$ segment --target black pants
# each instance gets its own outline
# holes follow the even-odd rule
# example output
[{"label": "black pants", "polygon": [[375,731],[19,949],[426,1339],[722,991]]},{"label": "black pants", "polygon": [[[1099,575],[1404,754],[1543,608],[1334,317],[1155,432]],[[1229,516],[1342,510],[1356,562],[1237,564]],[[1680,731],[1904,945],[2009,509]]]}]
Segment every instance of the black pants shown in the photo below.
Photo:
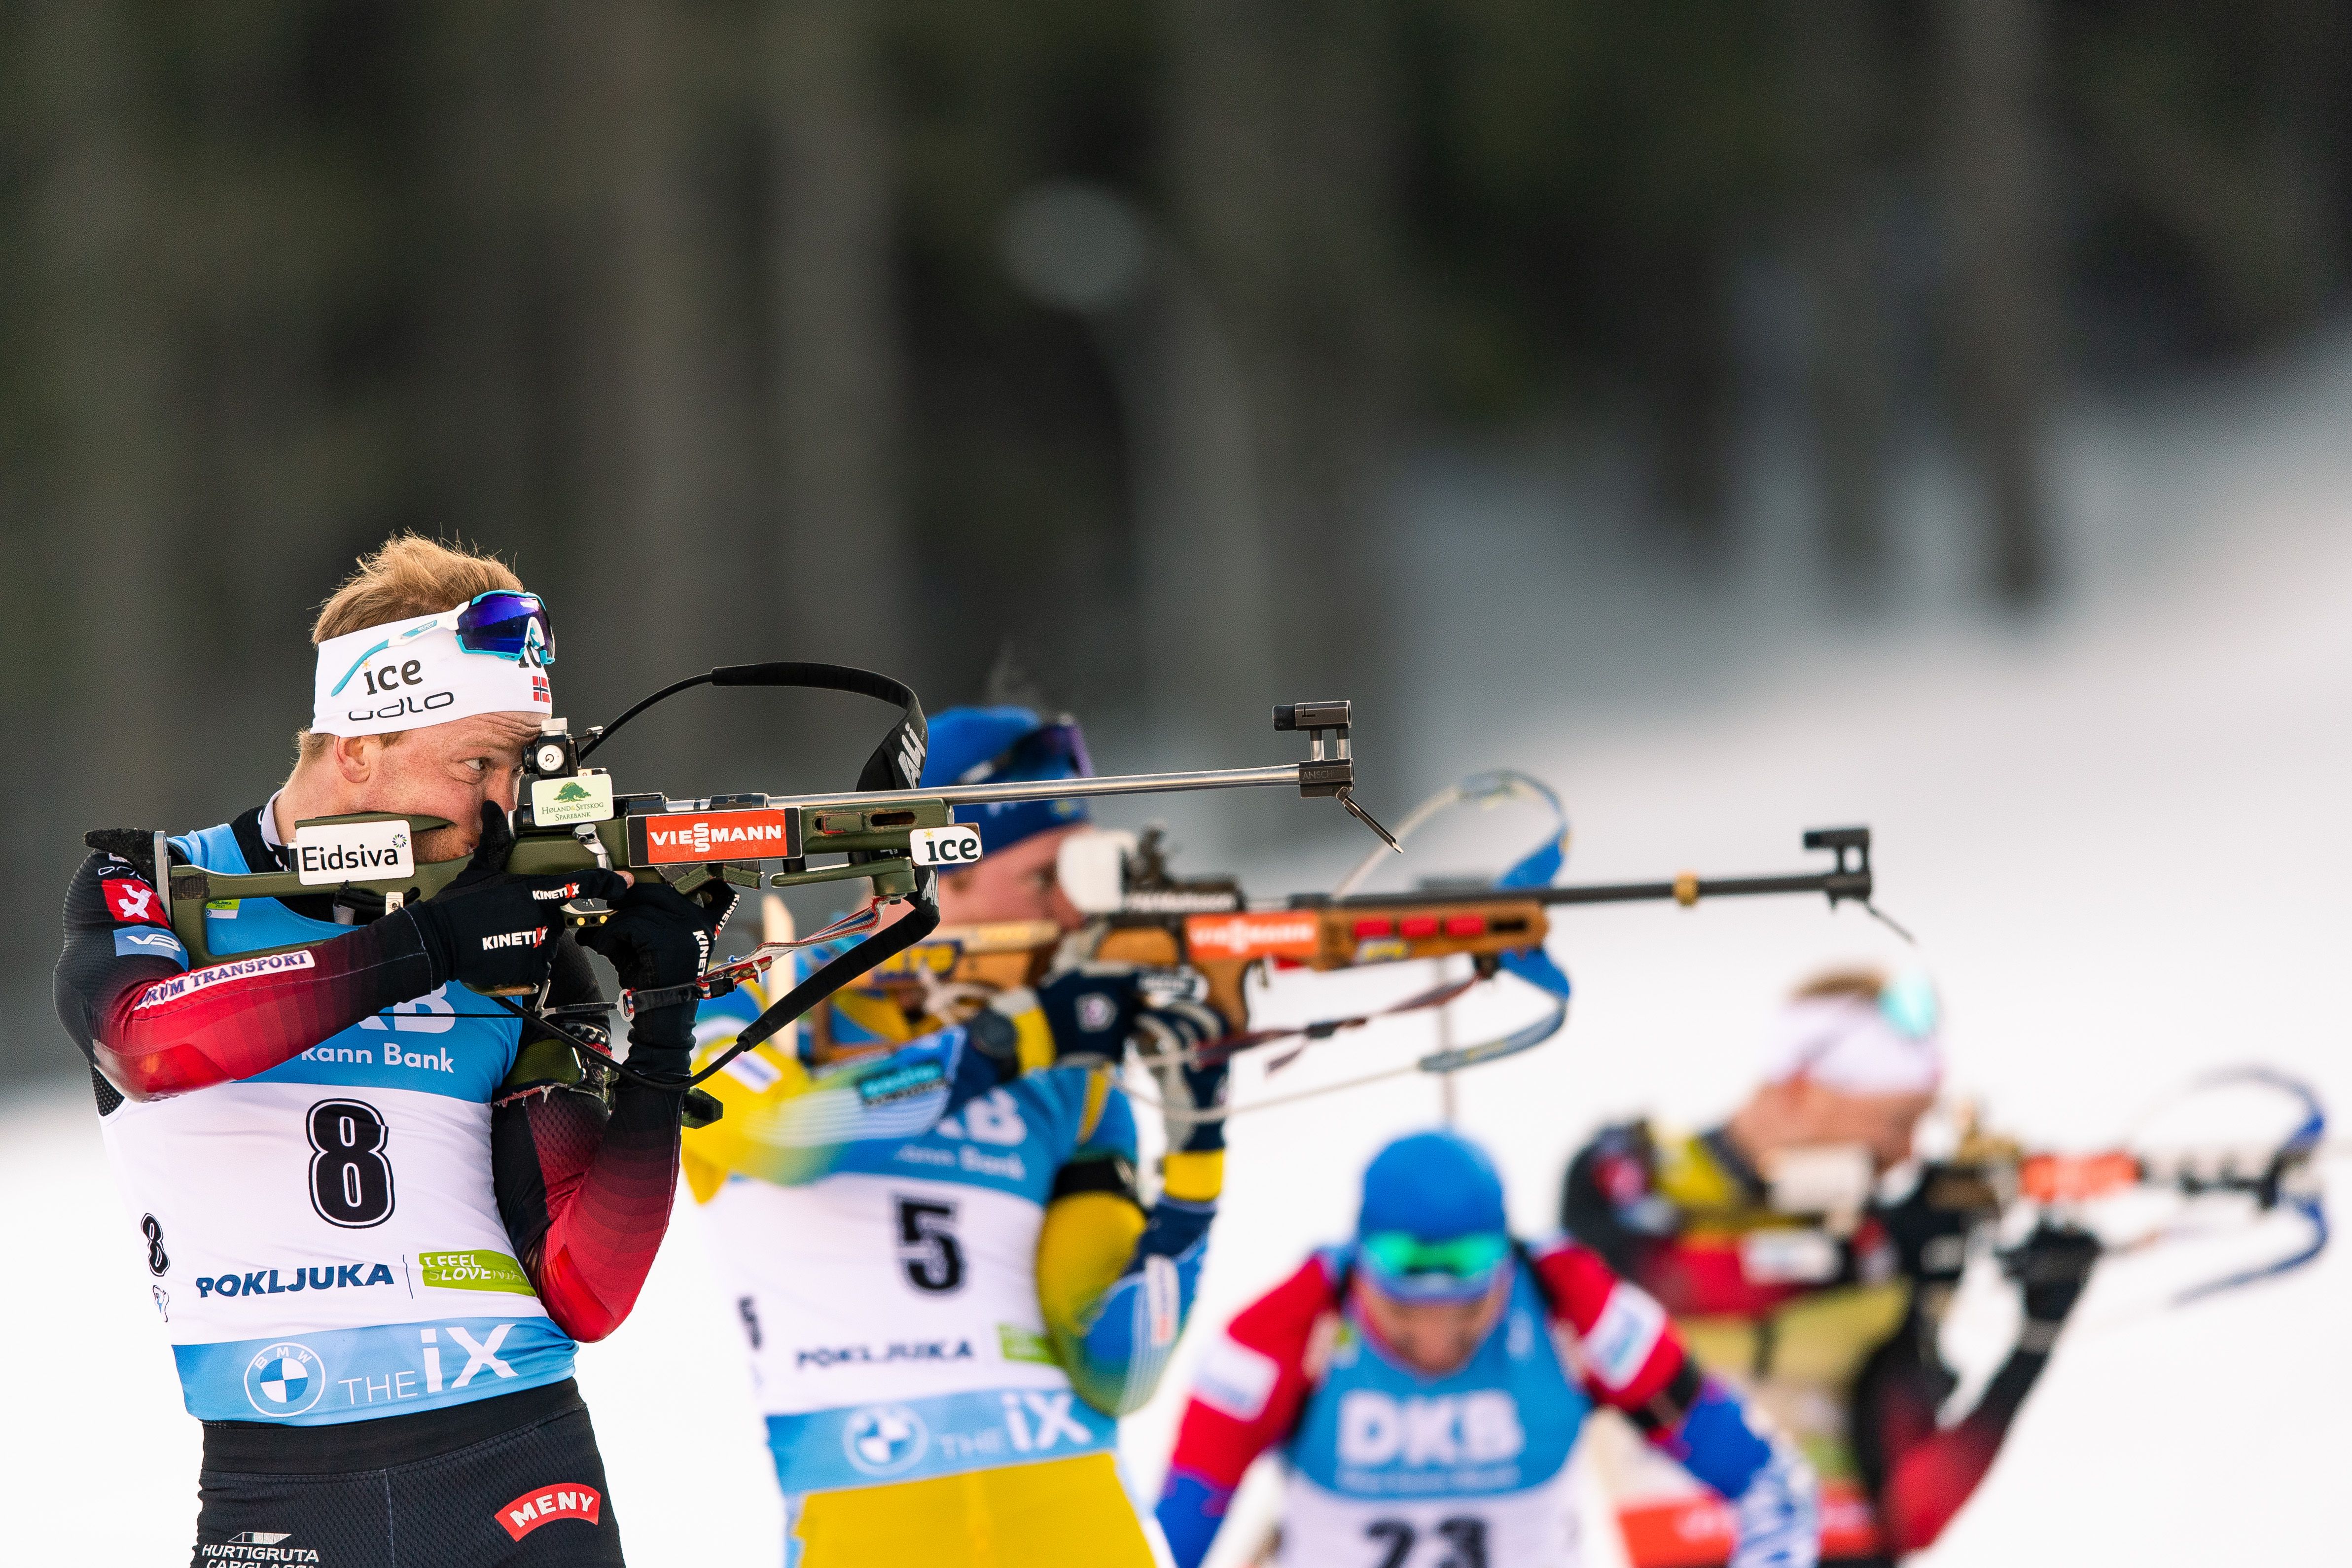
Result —
[{"label": "black pants", "polygon": [[327,1568],[519,1568],[527,1564],[622,1565],[624,1557],[590,1417],[572,1381],[436,1411],[329,1426],[285,1427],[247,1423],[206,1423],[194,1568],[222,1568],[230,1564],[296,1564]]}]

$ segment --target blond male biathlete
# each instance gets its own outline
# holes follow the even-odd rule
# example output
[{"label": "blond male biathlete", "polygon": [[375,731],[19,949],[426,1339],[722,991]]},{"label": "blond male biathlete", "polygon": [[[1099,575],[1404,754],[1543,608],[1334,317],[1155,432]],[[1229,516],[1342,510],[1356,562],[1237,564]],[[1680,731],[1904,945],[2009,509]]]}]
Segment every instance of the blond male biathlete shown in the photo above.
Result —
[{"label": "blond male biathlete", "polygon": [[[60,1019],[89,1061],[107,1152],[203,1448],[194,1563],[269,1561],[338,1568],[621,1563],[619,1535],[593,1428],[572,1376],[575,1343],[608,1335],[632,1308],[667,1225],[677,1171],[681,1089],[605,1080],[577,1051],[492,1003],[488,991],[548,984],[560,1005],[600,999],[582,942],[606,953],[633,989],[692,982],[723,912],[611,871],[520,877],[503,872],[522,752],[548,712],[555,637],[545,608],[502,563],[409,536],[370,555],[317,616],[315,705],[291,773],[271,798],[217,826],[169,839],[170,861],[231,875],[290,868],[308,843],[299,823],[368,811],[437,816],[453,825],[421,836],[414,859],[474,858],[440,895],[403,908],[331,880],[306,896],[212,900],[205,911],[204,942],[218,960],[198,966],[169,921],[152,833],[100,829],[68,889],[55,996]],[[632,1026],[630,1061],[645,1073],[682,1076],[691,1039],[687,1007],[641,1012]],[[573,896],[617,901],[610,924],[574,942],[553,911]]]}]

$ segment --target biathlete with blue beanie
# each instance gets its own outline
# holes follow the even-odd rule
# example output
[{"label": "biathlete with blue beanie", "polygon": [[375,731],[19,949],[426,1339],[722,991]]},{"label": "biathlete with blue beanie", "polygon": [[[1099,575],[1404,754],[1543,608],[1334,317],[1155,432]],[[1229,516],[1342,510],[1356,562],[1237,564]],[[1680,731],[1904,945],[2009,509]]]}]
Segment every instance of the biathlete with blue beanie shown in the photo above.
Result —
[{"label": "biathlete with blue beanie", "polygon": [[1567,1238],[1523,1247],[1508,1234],[1501,1182],[1484,1152],[1454,1133],[1429,1131],[1391,1142],[1366,1169],[1357,1238],[1318,1253],[1295,1275],[1238,1314],[1204,1356],[1156,1511],[1178,1565],[1193,1568],[1206,1554],[1246,1468],[1265,1450],[1279,1448],[1289,1472],[1276,1562],[1295,1568],[1497,1568],[1577,1562],[1578,1528],[1566,1479],[1567,1463],[1590,1411],[1603,1404],[1626,1415],[1655,1447],[1730,1501],[1739,1521],[1736,1563],[1747,1568],[1808,1568],[1815,1560],[1813,1479],[1804,1461],[1722,1384],[1701,1374],[1655,1302]]},{"label": "biathlete with blue beanie", "polygon": [[[1222,1123],[1172,1124],[1157,1202],[1139,1198],[1137,1125],[1117,1076],[1129,1041],[1139,1045],[1170,1105],[1196,1111],[1223,1099],[1224,1067],[1174,1059],[1224,1033],[1214,1012],[1189,1002],[1148,1002],[1133,968],[1086,963],[1087,930],[1055,878],[1062,846],[1090,828],[1080,800],[959,808],[983,836],[980,863],[940,875],[938,897],[946,926],[1041,921],[1069,935],[1059,971],[1040,985],[986,997],[893,983],[890,974],[841,993],[796,1032],[759,1046],[710,1080],[727,1115],[688,1136],[686,1172],[717,1238],[713,1252],[745,1339],[787,1511],[786,1563],[812,1568],[884,1563],[1136,1565],[1155,1562],[1150,1530],[1116,1468],[1117,1419],[1150,1397],[1189,1314],[1223,1176]],[[931,719],[924,783],[1054,780],[1090,771],[1076,724],[1004,707],[950,710]],[[706,1004],[698,1028],[712,1050],[723,1046],[786,980]]]}]

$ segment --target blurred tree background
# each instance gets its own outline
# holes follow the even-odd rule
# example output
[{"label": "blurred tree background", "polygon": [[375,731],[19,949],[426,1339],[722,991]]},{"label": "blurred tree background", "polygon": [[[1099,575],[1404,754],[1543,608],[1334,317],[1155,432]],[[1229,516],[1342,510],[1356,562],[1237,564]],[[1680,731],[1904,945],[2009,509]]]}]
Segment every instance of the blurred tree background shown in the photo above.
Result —
[{"label": "blurred tree background", "polygon": [[[2042,446],[2050,403],[2067,389],[2180,378],[2307,331],[2342,294],[2351,200],[2352,26],[2335,0],[1771,0],[1748,6],[1570,0],[0,0],[0,759],[9,952],[0,1073],[66,1064],[45,996],[56,903],[81,826],[207,823],[268,792],[305,710],[309,614],[358,552],[404,527],[499,547],[557,603],[567,704],[585,722],[675,675],[723,660],[804,656],[878,664],[948,703],[1034,671],[1056,703],[1181,740],[1239,700],[1387,690],[1383,532],[1398,456],[1435,438],[1585,430],[1634,453],[1659,573],[1724,571],[1757,339],[1792,340],[1821,577],[1865,609],[1886,573],[1890,467],[1922,432],[1958,455],[1984,600],[2024,614],[2059,590]],[[774,700],[816,750],[691,709],[646,724],[673,794],[718,787],[716,759],[772,768],[762,784],[837,787],[870,718]]]}]

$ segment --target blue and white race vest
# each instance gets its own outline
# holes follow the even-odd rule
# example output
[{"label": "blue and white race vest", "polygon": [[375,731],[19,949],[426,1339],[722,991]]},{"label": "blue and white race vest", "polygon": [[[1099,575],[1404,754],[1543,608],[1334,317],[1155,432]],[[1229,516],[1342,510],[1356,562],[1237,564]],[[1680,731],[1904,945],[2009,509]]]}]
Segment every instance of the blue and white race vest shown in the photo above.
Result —
[{"label": "blue and white race vest", "polygon": [[1278,1562],[1287,1568],[1438,1568],[1442,1565],[1566,1564],[1577,1560],[1573,1514],[1565,1468],[1591,1402],[1567,1373],[1542,1301],[1524,1267],[1518,1268],[1507,1310],[1465,1367],[1441,1380],[1422,1377],[1393,1363],[1368,1338],[1350,1305],[1341,1318],[1323,1382],[1309,1396],[1285,1453],[1290,1470]]},{"label": "blue and white race vest", "polygon": [[[517,1055],[520,1021],[455,984],[369,1018],[264,1073],[162,1100],[123,1103],[101,1121],[106,1150],[131,1215],[155,1220],[166,1265],[152,1290],[173,1346],[188,1411],[200,1419],[328,1425],[441,1407],[559,1381],[572,1373],[574,1342],[550,1320],[516,1258],[493,1196],[489,1102]],[[215,955],[346,936],[351,929],[299,916],[277,900],[246,899],[207,908],[205,942]],[[252,870],[227,826],[173,840],[198,866],[232,874]]]},{"label": "blue and white race vest", "polygon": [[1056,1172],[1081,1149],[1134,1154],[1133,1120],[1124,1097],[1080,1068],[1055,1068],[1034,1072],[975,1099],[919,1137],[855,1142],[839,1150],[829,1175],[799,1186],[733,1175],[701,1212],[713,1229],[713,1258],[750,1344],[756,1389],[783,1491],[795,1495],[1072,1457],[1114,1447],[1117,1423],[1079,1400],[1050,1351],[1037,1287],[1037,1245]]}]

